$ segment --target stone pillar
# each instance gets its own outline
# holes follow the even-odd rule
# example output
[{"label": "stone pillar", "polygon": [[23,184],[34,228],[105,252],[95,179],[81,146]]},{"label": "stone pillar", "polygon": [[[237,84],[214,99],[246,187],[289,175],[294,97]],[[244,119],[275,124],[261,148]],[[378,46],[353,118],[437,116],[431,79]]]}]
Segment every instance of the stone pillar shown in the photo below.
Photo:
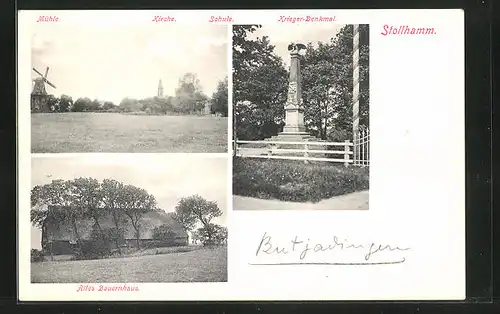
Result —
[{"label": "stone pillar", "polygon": [[289,47],[291,62],[287,101],[285,105],[285,125],[283,131],[286,134],[295,134],[300,135],[307,134],[304,124],[304,109],[302,105],[301,88],[300,60],[297,45],[293,44]]}]

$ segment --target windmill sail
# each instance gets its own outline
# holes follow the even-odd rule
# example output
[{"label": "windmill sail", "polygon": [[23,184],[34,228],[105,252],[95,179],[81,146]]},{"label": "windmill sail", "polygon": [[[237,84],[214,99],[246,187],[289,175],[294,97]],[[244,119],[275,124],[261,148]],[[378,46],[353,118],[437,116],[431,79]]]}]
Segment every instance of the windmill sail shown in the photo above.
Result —
[{"label": "windmill sail", "polygon": [[[49,70],[49,67],[46,68],[46,70],[45,75],[44,75],[35,68],[33,66],[33,71],[40,75],[40,78],[35,79],[35,89],[36,87],[36,82],[37,80],[41,80],[43,82],[47,84],[53,88],[56,89],[56,86],[47,79],[47,75]],[[43,87],[44,92],[45,91],[45,87]],[[40,86],[38,89],[39,90],[41,90]]]},{"label": "windmill sail", "polygon": [[56,86],[51,83],[51,82],[44,78],[44,82],[53,88],[56,89]]},{"label": "windmill sail", "polygon": [[43,75],[37,70],[35,70],[37,69],[33,67],[32,70],[33,68],[33,72],[34,71],[38,74],[43,77]]}]

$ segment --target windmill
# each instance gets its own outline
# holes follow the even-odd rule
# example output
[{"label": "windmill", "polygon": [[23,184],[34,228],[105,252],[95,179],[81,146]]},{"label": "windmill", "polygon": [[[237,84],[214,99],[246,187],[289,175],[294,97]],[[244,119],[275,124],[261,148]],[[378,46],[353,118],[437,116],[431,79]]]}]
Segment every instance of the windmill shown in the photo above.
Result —
[{"label": "windmill", "polygon": [[37,73],[40,77],[35,78],[33,81],[34,82],[33,89],[31,93],[31,112],[51,112],[48,104],[48,95],[45,87],[45,83],[55,89],[55,85],[50,82],[47,78],[49,67],[46,67],[45,76],[33,67],[33,71]]}]

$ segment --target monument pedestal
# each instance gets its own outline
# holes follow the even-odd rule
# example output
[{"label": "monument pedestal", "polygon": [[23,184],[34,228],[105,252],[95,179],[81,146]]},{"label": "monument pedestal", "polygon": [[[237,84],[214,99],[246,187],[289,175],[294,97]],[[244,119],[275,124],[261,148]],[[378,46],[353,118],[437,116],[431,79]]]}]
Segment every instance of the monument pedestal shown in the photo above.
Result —
[{"label": "monument pedestal", "polygon": [[309,141],[313,142],[318,141],[322,141],[306,132],[281,132],[276,135],[266,139],[266,141],[287,142],[304,142]]}]

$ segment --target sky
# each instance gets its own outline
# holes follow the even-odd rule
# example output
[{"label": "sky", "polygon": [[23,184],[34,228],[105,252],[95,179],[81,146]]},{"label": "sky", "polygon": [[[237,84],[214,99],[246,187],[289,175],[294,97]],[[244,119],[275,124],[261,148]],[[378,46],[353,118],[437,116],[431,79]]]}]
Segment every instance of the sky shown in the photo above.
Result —
[{"label": "sky", "polygon": [[[47,86],[47,92],[56,96],[63,94],[71,95],[74,100],[80,97],[110,101],[118,105],[124,97],[141,98],[156,96],[159,79],[163,79],[164,95],[173,95],[179,79],[185,72],[192,72],[197,74],[204,92],[210,97],[215,90],[218,81],[224,79],[228,72],[227,35],[227,25],[195,24],[186,26],[171,24],[166,24],[159,27],[154,24],[108,26],[87,24],[83,25],[68,24],[60,27],[55,22],[38,27],[32,38],[32,65],[43,74],[47,66],[50,67],[47,79],[55,85],[56,89]],[[31,71],[32,79],[40,76]]]},{"label": "sky", "polygon": [[336,35],[345,24],[339,24],[319,23],[317,24],[287,24],[265,25],[261,25],[263,26],[248,37],[251,38],[268,36],[271,44],[275,46],[274,52],[283,59],[287,67],[290,65],[290,55],[288,51],[288,45],[292,42],[297,43],[301,43],[306,45],[310,42],[316,44],[319,42],[329,42],[332,37],[333,39]]},{"label": "sky", "polygon": [[[223,212],[222,216],[214,219],[213,222],[227,227],[226,223],[228,206],[227,201],[227,158],[194,154],[124,154],[117,155],[109,154],[104,157],[99,154],[84,154],[77,157],[33,157],[31,174],[32,180],[32,186],[47,184],[56,179],[70,180],[80,177],[91,177],[101,181],[106,178],[113,179],[145,189],[156,198],[159,206],[167,212],[173,212],[177,204],[181,198],[197,194],[208,200],[217,202],[219,207]],[[40,248],[41,232],[38,228],[31,227],[31,240],[32,248]]]}]

